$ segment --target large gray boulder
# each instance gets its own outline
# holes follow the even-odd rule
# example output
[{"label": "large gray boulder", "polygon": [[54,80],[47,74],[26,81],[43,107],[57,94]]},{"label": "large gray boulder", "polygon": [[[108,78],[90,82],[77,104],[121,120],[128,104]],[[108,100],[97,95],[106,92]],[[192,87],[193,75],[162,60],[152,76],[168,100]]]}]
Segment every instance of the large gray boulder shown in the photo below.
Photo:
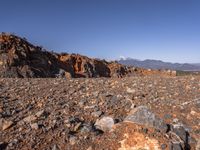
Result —
[{"label": "large gray boulder", "polygon": [[126,117],[124,121],[127,122],[131,122],[141,125],[145,125],[145,126],[154,128],[159,130],[163,132],[167,132],[168,128],[167,124],[165,124],[163,120],[158,117],[147,108],[148,107],[143,106],[139,106],[139,107],[132,109],[128,116]]}]

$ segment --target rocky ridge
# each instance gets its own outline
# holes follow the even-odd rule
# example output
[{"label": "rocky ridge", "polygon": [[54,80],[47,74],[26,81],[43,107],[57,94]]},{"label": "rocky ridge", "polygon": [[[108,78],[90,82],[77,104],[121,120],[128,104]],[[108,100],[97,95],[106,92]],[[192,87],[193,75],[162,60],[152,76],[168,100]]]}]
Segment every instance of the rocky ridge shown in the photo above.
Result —
[{"label": "rocky ridge", "polygon": [[76,77],[74,78],[81,77],[121,77],[126,75],[131,72],[131,68],[119,64],[115,62],[108,62],[96,59],[92,59],[87,57],[76,54],[59,54],[52,52],[47,51],[41,48],[42,47],[35,46],[26,41],[26,39],[23,39],[14,35],[4,33],[0,35],[0,77],[20,77],[24,78],[43,77],[41,78],[48,77]]},{"label": "rocky ridge", "polygon": [[0,36],[0,77],[6,77],[13,78],[11,77],[27,78],[53,78],[57,77],[76,78],[84,77],[82,78],[103,77],[120,77],[131,76],[140,75],[138,76],[145,75],[152,75],[175,76],[176,72],[169,70],[151,70],[139,68],[129,67],[120,64],[116,62],[108,62],[104,60],[94,59],[79,55],[80,54],[72,54],[62,53],[60,54],[48,51],[38,46],[35,46],[29,43],[26,39],[18,37],[14,35],[10,34],[2,33]]}]

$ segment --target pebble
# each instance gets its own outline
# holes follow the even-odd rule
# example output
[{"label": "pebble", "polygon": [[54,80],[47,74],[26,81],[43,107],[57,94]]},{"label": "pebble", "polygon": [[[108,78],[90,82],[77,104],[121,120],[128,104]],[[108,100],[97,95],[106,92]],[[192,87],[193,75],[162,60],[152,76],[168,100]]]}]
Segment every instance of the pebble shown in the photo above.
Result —
[{"label": "pebble", "polygon": [[2,119],[0,119],[0,129],[3,131],[9,128],[13,125],[13,122],[8,120]]},{"label": "pebble", "polygon": [[95,117],[100,117],[102,113],[102,111],[95,111],[97,112],[92,112],[91,115]]},{"label": "pebble", "polygon": [[127,93],[131,93],[130,94],[137,92],[136,91],[135,89],[127,88]]},{"label": "pebble", "polygon": [[69,140],[70,144],[71,145],[75,145],[77,140],[77,137],[73,136],[70,136]]},{"label": "pebble", "polygon": [[200,150],[200,139],[197,140],[196,150]]},{"label": "pebble", "polygon": [[53,150],[59,150],[58,146],[55,144],[52,149]]},{"label": "pebble", "polygon": [[37,116],[38,118],[41,117],[44,113],[46,111],[43,110],[39,111],[34,115]]},{"label": "pebble", "polygon": [[187,137],[188,139],[187,134],[187,133],[185,129],[182,125],[176,124],[174,125],[172,125],[172,130],[171,128],[172,132],[173,132],[177,135],[186,143],[187,141]]},{"label": "pebble", "polygon": [[33,115],[31,115],[23,119],[25,122],[29,123],[36,120],[38,118]]},{"label": "pebble", "polygon": [[39,127],[37,123],[34,123],[30,125],[32,129],[37,130],[38,130]]},{"label": "pebble", "polygon": [[0,150],[6,150],[6,148],[8,144],[4,142],[0,142]]}]

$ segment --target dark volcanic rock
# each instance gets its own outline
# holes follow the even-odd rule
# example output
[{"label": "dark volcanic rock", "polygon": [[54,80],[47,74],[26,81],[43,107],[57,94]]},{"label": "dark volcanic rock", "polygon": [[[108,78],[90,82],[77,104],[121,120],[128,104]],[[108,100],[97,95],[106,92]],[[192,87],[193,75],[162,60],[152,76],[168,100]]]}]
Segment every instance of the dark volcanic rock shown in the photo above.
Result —
[{"label": "dark volcanic rock", "polygon": [[6,143],[0,142],[0,150],[6,150],[6,148],[8,144]]},{"label": "dark volcanic rock", "polygon": [[144,106],[140,106],[138,107],[133,109],[125,119],[125,121],[127,121],[135,123],[142,125],[146,125],[145,126],[154,128],[160,130],[164,132],[166,132],[168,128],[166,124],[164,123],[162,119],[159,118],[146,107]]},{"label": "dark volcanic rock", "polygon": [[173,125],[171,131],[172,129],[172,133],[173,132],[181,138],[184,142],[185,144],[188,140],[187,133],[184,127],[179,125]]},{"label": "dark volcanic rock", "polygon": [[0,37],[0,77],[22,77],[22,78],[26,77],[30,78],[35,77],[55,77],[55,74],[58,74],[59,70],[59,62],[54,54],[51,53],[43,50],[42,49],[41,47],[34,46],[26,41],[26,40],[13,35],[5,34],[1,34]]}]

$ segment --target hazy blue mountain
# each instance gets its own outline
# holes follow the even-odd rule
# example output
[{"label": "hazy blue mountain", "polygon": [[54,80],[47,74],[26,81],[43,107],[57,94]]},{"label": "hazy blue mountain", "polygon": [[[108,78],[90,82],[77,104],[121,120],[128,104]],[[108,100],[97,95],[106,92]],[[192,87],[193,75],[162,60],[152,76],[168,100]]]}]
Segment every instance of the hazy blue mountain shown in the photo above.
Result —
[{"label": "hazy blue mountain", "polygon": [[125,58],[127,59],[120,59],[118,62],[125,65],[132,66],[140,67],[144,68],[157,69],[169,69],[173,70],[188,71],[200,71],[200,63],[193,64],[185,63],[181,64],[183,63],[176,63],[164,62],[160,60],[155,60],[147,59],[142,61],[142,60],[135,59],[129,58]]}]

